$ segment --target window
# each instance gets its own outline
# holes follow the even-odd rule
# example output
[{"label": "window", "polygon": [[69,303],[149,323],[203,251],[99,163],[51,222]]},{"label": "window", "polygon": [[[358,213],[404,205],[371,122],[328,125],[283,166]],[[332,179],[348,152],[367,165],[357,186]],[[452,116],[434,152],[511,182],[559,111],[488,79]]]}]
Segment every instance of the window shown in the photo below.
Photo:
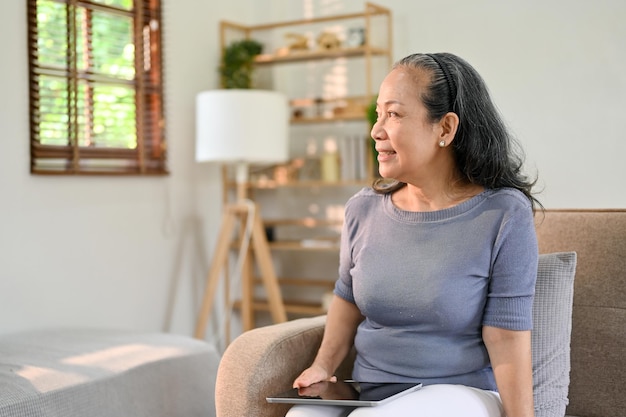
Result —
[{"label": "window", "polygon": [[133,175],[166,174],[166,145],[164,134],[161,47],[161,17],[160,0],[28,0],[30,108],[31,174],[114,174]]}]

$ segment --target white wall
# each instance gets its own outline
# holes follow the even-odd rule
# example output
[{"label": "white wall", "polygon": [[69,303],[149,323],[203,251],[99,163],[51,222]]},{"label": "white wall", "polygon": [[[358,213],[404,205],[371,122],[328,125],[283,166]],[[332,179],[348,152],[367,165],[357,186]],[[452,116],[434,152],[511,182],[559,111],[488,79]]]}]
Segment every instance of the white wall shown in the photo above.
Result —
[{"label": "white wall", "polygon": [[[220,18],[244,19],[247,15],[241,1],[218,3],[201,0],[163,0],[164,13],[166,114],[170,175],[166,177],[134,178],[32,176],[29,172],[28,81],[26,42],[26,1],[2,2],[0,17],[0,92],[0,138],[3,150],[0,156],[0,333],[50,326],[98,326],[158,330],[164,326],[171,283],[178,280],[178,293],[171,325],[171,331],[192,334],[197,303],[192,294],[195,287],[203,279],[219,218],[220,202],[217,171],[214,167],[197,165],[193,160],[194,134],[194,102],[197,91],[217,87],[218,34],[217,23]],[[205,249],[201,254],[192,241],[193,233],[182,235],[185,224],[194,224]],[[184,236],[183,251],[179,253]]]},{"label": "white wall", "polygon": [[397,58],[416,51],[450,51],[465,58],[476,67],[486,80],[501,111],[527,151],[530,172],[536,169],[544,191],[539,197],[547,207],[626,207],[626,163],[622,160],[626,150],[626,47],[626,3],[620,0],[574,1],[563,0],[503,2],[494,0],[418,2],[394,1],[383,1],[394,10]]},{"label": "white wall", "polygon": [[[372,0],[393,10],[394,30],[394,60],[415,52],[452,52],[468,60],[483,75],[499,108],[527,152],[527,172],[539,175],[540,199],[547,208],[605,208],[626,207],[626,164],[623,159],[626,152],[626,58],[626,2],[619,0],[600,0],[591,2],[580,0],[537,0],[504,2],[496,0],[442,0],[434,1]],[[259,19],[293,19],[309,13],[315,15],[363,11],[363,3],[359,1],[325,0],[309,1],[272,0],[272,8],[265,7],[265,2],[258,2]]]},{"label": "white wall", "polygon": [[[217,21],[222,18],[249,24],[297,18],[303,9],[315,14],[329,9],[336,13],[363,9],[361,2],[342,0],[237,0],[226,2],[203,0],[163,0],[165,12],[167,121],[171,175],[163,178],[32,177],[28,170],[28,106],[25,1],[2,2],[0,17],[0,92],[0,139],[4,147],[0,159],[0,333],[47,326],[109,326],[156,330],[163,327],[170,284],[176,277],[181,281],[171,330],[187,334],[192,332],[196,304],[192,294],[201,279],[219,222],[220,198],[216,168],[193,163],[194,101],[196,92],[217,86]],[[527,150],[530,170],[536,168],[545,191],[540,197],[547,207],[626,207],[625,179],[626,123],[626,48],[626,3],[620,0],[574,1],[559,0],[518,2],[446,0],[427,2],[380,0],[394,11],[395,59],[416,51],[450,51],[465,57],[483,74],[499,107]],[[181,236],[184,224],[195,224],[205,250],[199,252],[189,236]],[[178,257],[182,237],[189,239]]]}]

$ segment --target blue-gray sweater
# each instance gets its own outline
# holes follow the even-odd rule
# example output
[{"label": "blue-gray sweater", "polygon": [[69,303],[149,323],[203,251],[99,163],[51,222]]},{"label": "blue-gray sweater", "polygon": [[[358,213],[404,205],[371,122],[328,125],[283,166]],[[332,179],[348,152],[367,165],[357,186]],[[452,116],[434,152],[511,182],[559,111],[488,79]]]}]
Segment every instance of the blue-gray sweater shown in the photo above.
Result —
[{"label": "blue-gray sweater", "polygon": [[511,189],[488,190],[454,207],[434,212],[407,212],[394,207],[390,195],[380,195],[366,187],[347,202],[341,246],[339,276],[334,290],[338,296],[355,304],[366,318],[358,327],[355,343],[357,354],[353,374],[355,380],[379,382],[419,381],[424,384],[443,383],[462,384],[496,391],[493,373],[481,334],[483,325],[515,330],[527,330],[532,328],[532,306],[538,259],[537,245],[530,202],[521,192]]}]

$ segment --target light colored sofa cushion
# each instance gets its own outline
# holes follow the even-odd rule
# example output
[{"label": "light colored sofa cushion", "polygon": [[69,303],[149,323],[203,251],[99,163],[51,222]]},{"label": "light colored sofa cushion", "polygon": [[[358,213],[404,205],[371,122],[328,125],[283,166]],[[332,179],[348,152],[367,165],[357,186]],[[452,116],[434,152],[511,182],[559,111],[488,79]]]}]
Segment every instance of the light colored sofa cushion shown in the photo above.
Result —
[{"label": "light colored sofa cushion", "polygon": [[209,417],[214,415],[214,384],[220,357],[212,345],[189,337],[162,333],[141,333],[122,330],[59,329],[25,332],[0,336],[0,417],[117,417],[122,416],[145,417]]},{"label": "light colored sofa cushion", "polygon": [[573,290],[576,265],[576,253],[572,252],[540,254],[533,312],[532,350],[535,411],[536,417],[563,417],[568,403],[568,393],[570,365],[570,341],[572,321],[572,308]]}]

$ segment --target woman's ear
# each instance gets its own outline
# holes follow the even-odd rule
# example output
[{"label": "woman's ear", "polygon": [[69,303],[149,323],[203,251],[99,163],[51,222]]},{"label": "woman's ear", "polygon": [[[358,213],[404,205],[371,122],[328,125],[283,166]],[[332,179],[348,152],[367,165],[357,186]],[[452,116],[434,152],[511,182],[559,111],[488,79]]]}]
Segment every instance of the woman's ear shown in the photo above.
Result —
[{"label": "woman's ear", "polygon": [[439,141],[445,141],[446,145],[448,145],[454,140],[458,127],[459,123],[459,119],[457,114],[453,112],[449,112],[443,116],[439,123],[441,128],[439,139]]}]

